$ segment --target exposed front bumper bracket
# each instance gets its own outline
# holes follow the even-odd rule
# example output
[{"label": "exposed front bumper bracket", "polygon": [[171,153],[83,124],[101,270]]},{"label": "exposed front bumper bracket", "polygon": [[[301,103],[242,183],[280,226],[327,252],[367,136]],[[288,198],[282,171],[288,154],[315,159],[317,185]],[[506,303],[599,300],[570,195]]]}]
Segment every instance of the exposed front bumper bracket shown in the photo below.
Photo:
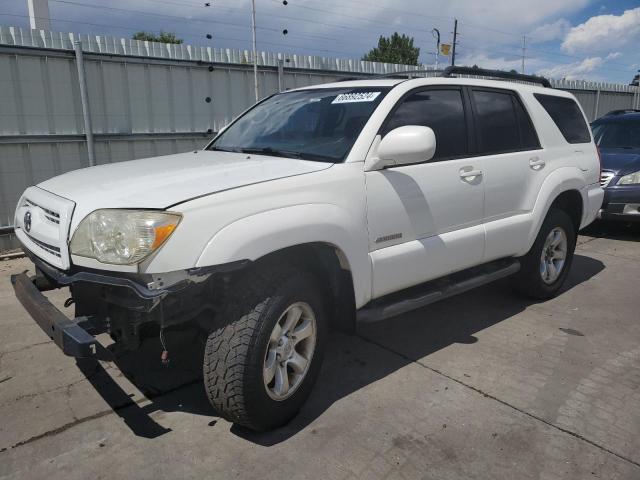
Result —
[{"label": "exposed front bumper bracket", "polygon": [[36,322],[42,329],[66,355],[81,358],[92,357],[96,356],[99,344],[96,339],[74,321],[70,320],[51,303],[37,288],[30,277],[25,273],[10,276],[11,281],[17,298]]}]

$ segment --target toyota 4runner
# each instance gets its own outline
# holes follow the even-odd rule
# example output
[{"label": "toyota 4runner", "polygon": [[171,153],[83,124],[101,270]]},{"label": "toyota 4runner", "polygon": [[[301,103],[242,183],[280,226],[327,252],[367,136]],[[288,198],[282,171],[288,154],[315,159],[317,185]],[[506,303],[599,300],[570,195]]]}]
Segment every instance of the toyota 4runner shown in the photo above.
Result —
[{"label": "toyota 4runner", "polygon": [[[87,168],[67,173],[26,189],[15,214],[15,233],[35,265],[35,275],[13,275],[14,292],[31,316],[67,355],[91,358],[100,348],[93,334],[108,331],[118,349],[135,350],[144,338],[157,337],[162,341],[187,322],[199,330],[206,345],[203,363],[204,386],[211,403],[223,417],[258,431],[280,426],[294,416],[310,393],[317,376],[330,329],[353,329],[357,323],[388,318],[509,275],[517,290],[537,300],[557,295],[571,268],[578,230],[594,220],[603,201],[598,154],[581,108],[570,93],[552,89],[545,78],[507,75],[513,82],[455,77],[467,73],[505,77],[497,72],[451,68],[438,78],[378,78],[318,85],[272,95],[249,109],[223,130],[203,150]],[[55,308],[41,292],[69,286],[75,311],[72,320]]]}]

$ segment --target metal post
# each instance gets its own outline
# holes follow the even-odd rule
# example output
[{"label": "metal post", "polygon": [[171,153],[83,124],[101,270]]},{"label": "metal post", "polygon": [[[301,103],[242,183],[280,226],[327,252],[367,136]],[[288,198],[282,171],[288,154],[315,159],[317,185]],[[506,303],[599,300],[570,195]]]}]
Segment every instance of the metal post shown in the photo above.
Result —
[{"label": "metal post", "polygon": [[435,70],[438,70],[439,51],[440,49],[440,34],[439,29],[436,28],[432,29],[432,34],[436,39],[436,43],[435,62]]},{"label": "metal post", "polygon": [[256,34],[256,21],[255,0],[252,0],[252,42],[253,56],[254,78],[255,100],[257,103],[259,99],[258,83],[257,62]]},{"label": "metal post", "polygon": [[92,130],[88,97],[84,65],[82,47],[81,41],[74,41],[74,49],[76,58],[76,62],[78,74],[78,80],[80,92],[83,115],[85,136],[86,138],[89,166],[95,166],[94,143],[93,134]]},{"label": "metal post", "polygon": [[522,40],[522,64],[521,73],[524,74],[525,74],[525,65],[526,45],[526,36],[523,35]]},{"label": "metal post", "polygon": [[600,98],[600,94],[601,92],[599,88],[598,88],[596,92],[596,96],[594,112],[594,116],[593,120],[596,120],[598,117],[599,108]]},{"label": "metal post", "polygon": [[456,45],[457,41],[457,27],[458,23],[457,19],[454,19],[454,27],[453,38],[452,53],[451,66],[455,66]]},{"label": "metal post", "polygon": [[34,29],[51,30],[50,23],[50,16],[48,0],[27,0],[28,13],[29,13],[30,28]]},{"label": "metal post", "polygon": [[283,59],[278,59],[277,63],[278,81],[278,91],[280,92],[284,91],[284,63]]}]

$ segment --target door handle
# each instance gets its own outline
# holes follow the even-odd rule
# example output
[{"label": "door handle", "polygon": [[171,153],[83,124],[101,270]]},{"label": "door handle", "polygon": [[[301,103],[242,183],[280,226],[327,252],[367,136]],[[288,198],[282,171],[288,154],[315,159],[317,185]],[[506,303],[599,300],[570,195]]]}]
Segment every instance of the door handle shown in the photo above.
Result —
[{"label": "door handle", "polygon": [[468,170],[468,168],[473,168],[471,167],[465,167],[460,170],[459,175],[462,180],[469,182],[473,182],[475,179],[483,176],[483,171],[481,170]]},{"label": "door handle", "polygon": [[546,162],[538,157],[533,157],[529,160],[529,164],[532,169],[537,171],[543,169],[546,164]]}]

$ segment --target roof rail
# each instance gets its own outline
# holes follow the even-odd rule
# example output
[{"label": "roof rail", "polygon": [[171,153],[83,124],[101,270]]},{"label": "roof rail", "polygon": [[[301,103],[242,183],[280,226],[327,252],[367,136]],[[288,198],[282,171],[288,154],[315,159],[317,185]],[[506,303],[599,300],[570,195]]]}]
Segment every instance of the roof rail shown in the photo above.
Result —
[{"label": "roof rail", "polygon": [[614,115],[618,115],[628,113],[639,113],[640,111],[639,109],[616,109],[618,110],[613,110],[606,113],[604,116]]},{"label": "roof rail", "polygon": [[457,74],[494,77],[494,78],[512,80],[522,81],[539,84],[547,88],[553,88],[548,79],[542,76],[528,75],[509,72],[472,67],[456,66],[450,66],[446,68],[442,74],[443,77],[450,77]]},{"label": "roof rail", "polygon": [[371,75],[373,76],[360,77],[360,79],[367,79],[390,78],[402,78],[409,77],[414,74],[426,74],[428,73],[433,74],[434,77],[441,76],[443,70],[427,69],[419,69],[417,70],[408,70],[393,72],[388,72],[390,73]]},{"label": "roof rail", "polygon": [[[542,76],[528,75],[509,72],[472,67],[456,66],[450,66],[442,70],[425,69],[401,71],[362,77],[360,79],[400,78],[411,78],[412,75],[429,74],[434,77],[440,76],[450,78],[456,75],[466,75],[492,77],[496,79],[500,79],[520,81],[539,84],[547,88],[553,88],[549,80]],[[354,79],[353,77],[347,80]]]}]

